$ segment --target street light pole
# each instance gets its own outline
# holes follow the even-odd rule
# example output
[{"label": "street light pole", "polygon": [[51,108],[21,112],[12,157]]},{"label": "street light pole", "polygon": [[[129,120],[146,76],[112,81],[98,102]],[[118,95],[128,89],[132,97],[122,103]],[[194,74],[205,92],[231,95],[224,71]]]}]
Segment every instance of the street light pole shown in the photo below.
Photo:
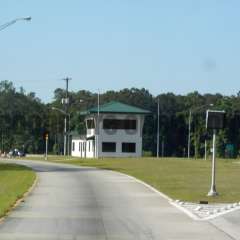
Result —
[{"label": "street light pole", "polygon": [[[63,115],[64,113],[64,156],[66,156],[67,148],[67,132],[69,132],[70,130],[70,114],[61,109],[54,107],[52,107],[52,110],[55,110],[62,113]],[[67,116],[69,119],[69,130],[67,131]],[[70,149],[68,144],[68,152],[70,156]],[[69,138],[69,133],[68,136]]]},{"label": "street light pole", "polygon": [[[19,21],[31,21],[32,18],[30,17],[23,17],[21,18],[17,18],[4,24],[0,25],[0,31],[1,31],[10,26],[14,24]],[[3,134],[2,132],[2,137],[1,142],[2,140],[2,144],[1,148],[2,147],[1,151],[3,151]]]},{"label": "street light pole", "polygon": [[[66,155],[67,151],[69,156],[70,156],[71,149],[70,148],[70,138],[71,122],[71,113],[65,110],[59,108],[53,107],[50,109],[55,110],[65,115],[64,120],[64,155]],[[62,102],[63,104],[69,102],[65,99],[62,99]],[[79,103],[82,103],[83,101],[84,100],[80,99]],[[68,91],[68,82],[67,84],[67,93]],[[67,123],[67,117],[68,119],[68,124]],[[68,130],[67,128],[67,124],[68,126]],[[67,80],[68,81],[71,79]]]},{"label": "street light pole", "polygon": [[10,26],[14,24],[19,21],[31,21],[31,17],[24,17],[22,18],[17,18],[4,24],[0,25],[0,31],[1,31]]}]

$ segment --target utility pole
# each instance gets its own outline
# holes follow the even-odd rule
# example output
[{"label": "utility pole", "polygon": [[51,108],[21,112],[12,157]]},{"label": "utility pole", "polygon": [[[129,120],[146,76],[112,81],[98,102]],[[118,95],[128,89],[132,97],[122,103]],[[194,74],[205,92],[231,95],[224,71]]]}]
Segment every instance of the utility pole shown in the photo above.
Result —
[{"label": "utility pole", "polygon": [[69,96],[68,92],[69,82],[71,79],[72,78],[67,77],[63,79],[66,83],[66,90],[65,97],[66,98],[62,99],[62,103],[64,104],[64,110],[66,114],[65,113],[64,124],[64,156],[66,156],[68,152],[69,155],[69,148],[67,152],[67,145],[68,147],[67,141],[68,137],[67,136],[69,135],[69,131],[67,131],[67,119],[69,107]]}]

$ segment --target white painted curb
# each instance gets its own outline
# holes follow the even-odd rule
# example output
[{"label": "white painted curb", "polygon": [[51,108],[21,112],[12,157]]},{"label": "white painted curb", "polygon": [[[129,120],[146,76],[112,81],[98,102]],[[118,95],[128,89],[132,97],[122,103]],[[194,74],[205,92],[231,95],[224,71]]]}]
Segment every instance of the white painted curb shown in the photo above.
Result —
[{"label": "white painted curb", "polygon": [[[168,201],[169,203],[170,204],[186,214],[188,216],[194,220],[199,221],[205,221],[213,219],[219,216],[224,215],[228,213],[233,212],[237,210],[240,210],[240,206],[236,207],[226,211],[213,214],[208,217],[201,218],[196,215],[189,210],[185,208],[180,205],[174,200],[165,194],[159,191],[150,185],[134,177],[121,172],[117,172],[143,185],[151,190],[160,196]],[[115,172],[117,171],[110,170],[106,170],[109,171]]]},{"label": "white painted curb", "polygon": [[122,174],[130,178],[131,179],[132,179],[148,188],[157,194],[165,199],[172,205],[183,212],[191,218],[195,220],[199,220],[199,218],[191,212],[186,209],[175,203],[173,199],[170,198],[170,197],[163,193],[159,191],[150,185],[132,176],[119,172]]}]

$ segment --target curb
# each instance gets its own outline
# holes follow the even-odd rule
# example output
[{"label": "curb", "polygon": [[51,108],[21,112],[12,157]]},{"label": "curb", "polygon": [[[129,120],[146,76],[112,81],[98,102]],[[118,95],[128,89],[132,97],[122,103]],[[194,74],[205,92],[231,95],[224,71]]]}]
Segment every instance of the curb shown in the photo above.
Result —
[{"label": "curb", "polygon": [[[169,204],[170,204],[187,215],[187,216],[196,221],[206,221],[211,220],[215,218],[226,214],[237,210],[240,210],[240,207],[233,209],[220,213],[214,214],[210,216],[203,218],[201,218],[196,215],[189,210],[180,205],[176,203],[177,202],[165,194],[156,189],[150,185],[141,180],[140,180],[135,177],[129,175],[125,173],[109,170],[111,171],[119,173],[139,183],[143,185],[157,194],[166,200],[167,200]],[[108,169],[107,171],[109,171]]]},{"label": "curb", "polygon": [[[222,212],[215,213],[210,215],[210,216],[203,217],[203,218],[194,213],[190,210],[178,203],[182,203],[178,200],[175,200],[171,198],[167,195],[161,192],[152,186],[141,180],[135,177],[122,172],[108,169],[101,168],[90,166],[84,166],[72,164],[64,162],[65,163],[60,163],[61,164],[71,167],[74,167],[79,168],[77,167],[86,168],[90,168],[117,173],[127,177],[132,180],[133,180],[138,183],[144,185],[144,186],[163,198],[168,201],[168,203],[179,210],[192,219],[196,221],[206,221],[211,220],[218,217],[240,209],[240,206],[233,209]],[[36,185],[36,184],[38,180],[38,176],[36,174],[36,178],[33,184],[28,191],[24,194],[22,198],[17,200],[13,207],[2,217],[4,218],[9,215],[11,211],[19,205],[31,192]],[[59,164],[59,163],[60,162],[51,162],[40,161],[34,160],[34,162],[48,163],[51,164]],[[2,220],[2,218],[0,218],[0,223]],[[184,202],[187,203],[189,202]]]},{"label": "curb", "polygon": [[200,220],[200,219],[189,211],[182,207],[174,203],[174,200],[165,194],[159,191],[155,188],[141,180],[140,180],[135,177],[128,175],[124,173],[118,172],[130,178],[131,179],[132,179],[148,188],[157,194],[162,197],[169,202],[169,204],[173,205],[175,207],[186,214],[186,215],[195,220]]}]

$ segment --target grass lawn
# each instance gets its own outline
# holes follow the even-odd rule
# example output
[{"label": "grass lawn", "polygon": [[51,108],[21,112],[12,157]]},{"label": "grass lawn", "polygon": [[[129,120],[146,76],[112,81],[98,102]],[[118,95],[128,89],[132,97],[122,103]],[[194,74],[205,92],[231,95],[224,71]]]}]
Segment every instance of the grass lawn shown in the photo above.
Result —
[{"label": "grass lawn", "polygon": [[34,172],[30,169],[26,167],[13,164],[6,164],[0,163],[0,217],[4,216],[8,210],[10,210],[17,200],[22,197],[25,192],[30,188],[34,181],[36,176]]},{"label": "grass lawn", "polygon": [[[220,195],[216,197],[208,197],[206,196],[210,188],[211,176],[211,161],[197,160],[190,160],[179,158],[129,158],[125,159],[116,158],[92,159],[68,158],[56,156],[49,156],[49,161],[66,163],[84,166],[90,166],[122,172],[133,176],[147,183],[174,199],[197,202],[201,200],[207,200],[210,202],[240,202],[240,161],[227,160],[217,159],[217,190]],[[41,157],[36,157],[37,160],[44,159]]]}]

